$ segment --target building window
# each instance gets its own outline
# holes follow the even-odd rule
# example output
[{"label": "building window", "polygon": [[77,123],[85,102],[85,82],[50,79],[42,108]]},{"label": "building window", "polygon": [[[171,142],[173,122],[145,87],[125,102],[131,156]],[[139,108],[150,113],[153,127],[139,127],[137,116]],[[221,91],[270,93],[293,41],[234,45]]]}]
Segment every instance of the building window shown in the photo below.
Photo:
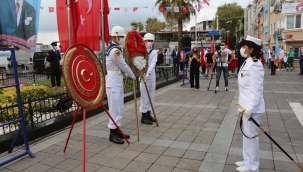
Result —
[{"label": "building window", "polygon": [[273,24],[271,24],[270,27],[270,34],[273,34],[274,33],[273,28]]},{"label": "building window", "polygon": [[301,14],[297,15],[291,15],[287,16],[286,30],[287,29],[296,29],[301,28]]},{"label": "building window", "polygon": [[264,13],[264,21],[263,24],[264,22],[267,26],[268,20],[268,11],[267,9]]},{"label": "building window", "polygon": [[285,17],[284,17],[280,19],[279,18],[278,28],[280,29],[284,29],[285,27]]}]

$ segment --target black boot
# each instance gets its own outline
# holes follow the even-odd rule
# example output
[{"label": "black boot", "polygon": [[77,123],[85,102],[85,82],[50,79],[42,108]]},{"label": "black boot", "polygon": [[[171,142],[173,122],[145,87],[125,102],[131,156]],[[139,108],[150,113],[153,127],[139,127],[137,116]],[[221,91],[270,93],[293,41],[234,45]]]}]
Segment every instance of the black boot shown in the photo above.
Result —
[{"label": "black boot", "polygon": [[147,111],[147,118],[152,122],[156,122],[154,118],[150,115],[151,111]]},{"label": "black boot", "polygon": [[109,141],[112,142],[116,143],[117,144],[124,144],[124,140],[120,139],[119,134],[117,129],[110,129]]},{"label": "black boot", "polygon": [[[122,139],[124,139],[122,135],[120,134],[118,130],[117,130],[119,138]],[[130,135],[126,134],[124,134],[127,139],[131,138],[130,137]]]},{"label": "black boot", "polygon": [[154,123],[149,120],[147,115],[149,114],[145,113],[142,113],[141,123],[148,124],[148,125],[152,125]]}]

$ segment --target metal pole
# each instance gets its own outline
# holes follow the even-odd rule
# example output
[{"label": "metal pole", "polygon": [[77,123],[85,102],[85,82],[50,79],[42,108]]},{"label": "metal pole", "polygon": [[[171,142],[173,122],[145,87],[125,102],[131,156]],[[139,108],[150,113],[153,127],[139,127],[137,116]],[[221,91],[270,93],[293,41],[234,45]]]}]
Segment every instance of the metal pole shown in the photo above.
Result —
[{"label": "metal pole", "polygon": [[216,22],[216,26],[217,28],[215,29],[220,30],[218,29],[219,27],[218,15],[215,17],[217,17]]},{"label": "metal pole", "polygon": [[195,42],[197,46],[197,14],[196,12],[195,19]]},{"label": "metal pole", "polygon": [[72,36],[71,27],[71,23],[70,8],[71,0],[68,0],[67,9],[67,11],[68,15],[67,13],[68,19],[68,31],[69,45],[70,47],[72,44]]},{"label": "metal pole", "polygon": [[102,43],[101,50],[102,60],[102,64],[104,72],[107,73],[106,71],[106,67],[105,62],[106,64],[105,57],[105,42],[104,38],[105,40],[104,31],[105,33],[104,28],[104,0],[101,0],[101,29]]}]

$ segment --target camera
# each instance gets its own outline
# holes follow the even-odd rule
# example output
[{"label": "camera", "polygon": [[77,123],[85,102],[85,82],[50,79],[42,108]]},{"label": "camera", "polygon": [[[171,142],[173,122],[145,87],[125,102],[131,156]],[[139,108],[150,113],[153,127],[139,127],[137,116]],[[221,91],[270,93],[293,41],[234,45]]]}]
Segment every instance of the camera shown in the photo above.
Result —
[{"label": "camera", "polygon": [[215,50],[217,51],[221,50],[220,44],[216,44],[218,45],[215,45]]}]

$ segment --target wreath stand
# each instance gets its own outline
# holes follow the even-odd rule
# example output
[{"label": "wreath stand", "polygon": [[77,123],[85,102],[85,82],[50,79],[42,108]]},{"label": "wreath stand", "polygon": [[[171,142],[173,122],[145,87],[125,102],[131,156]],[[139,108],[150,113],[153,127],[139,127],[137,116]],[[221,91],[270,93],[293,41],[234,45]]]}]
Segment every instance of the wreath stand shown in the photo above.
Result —
[{"label": "wreath stand", "polygon": [[[14,48],[0,48],[0,51],[11,51],[12,62],[14,75],[15,84],[11,86],[6,86],[0,87],[0,89],[12,87],[15,87],[16,89],[17,98],[18,106],[19,118],[2,124],[0,124],[0,127],[9,126],[14,123],[20,123],[19,127],[9,148],[8,153],[12,153],[13,148],[16,148],[21,149],[26,151],[22,153],[3,161],[4,162],[0,162],[0,167],[1,167],[9,163],[21,158],[26,155],[28,155],[32,158],[35,158],[34,154],[30,151],[27,135],[27,132],[25,122],[25,116],[24,118],[22,103],[20,91],[19,81],[17,68],[17,64],[15,56],[15,52]],[[23,134],[22,137],[23,137],[24,147],[20,146],[14,146],[17,140],[21,133]]]},{"label": "wreath stand", "polygon": [[69,133],[63,150],[63,154],[65,154],[70,137],[80,108],[84,109],[83,110],[83,119],[82,124],[83,128],[82,139],[82,172],[86,172],[86,116],[87,110],[95,109],[101,106],[108,116],[112,121],[117,128],[119,132],[129,145],[131,144],[127,139],[124,134],[116,123],[111,116],[106,108],[102,103],[104,98],[105,92],[105,83],[104,74],[100,63],[98,59],[92,51],[86,46],[82,44],[73,44],[68,50],[66,54],[64,59],[63,66],[64,81],[66,84],[67,90],[71,97],[78,105],[72,121]]}]

